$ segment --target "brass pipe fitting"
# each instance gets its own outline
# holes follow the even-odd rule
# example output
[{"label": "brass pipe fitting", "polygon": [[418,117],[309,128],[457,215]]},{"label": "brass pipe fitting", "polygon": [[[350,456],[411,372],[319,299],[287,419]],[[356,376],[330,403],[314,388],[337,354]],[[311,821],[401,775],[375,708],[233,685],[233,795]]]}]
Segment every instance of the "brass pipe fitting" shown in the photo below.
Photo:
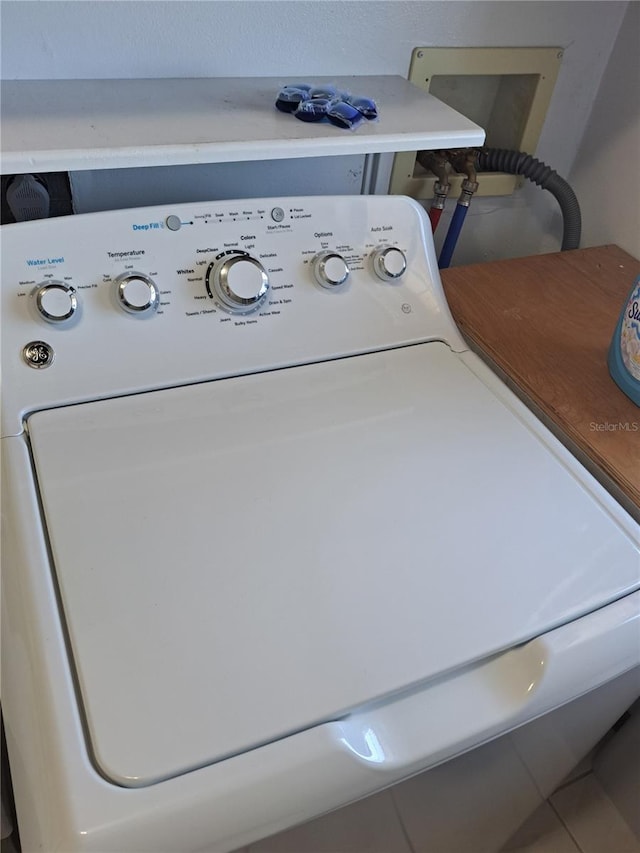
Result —
[{"label": "brass pipe fitting", "polygon": [[452,166],[444,151],[421,151],[417,153],[417,159],[421,166],[427,170],[431,171],[438,179],[438,183],[442,186],[449,186],[449,176],[452,170]]},{"label": "brass pipe fitting", "polygon": [[475,183],[477,179],[476,162],[477,164],[477,153],[474,148],[451,150],[447,152],[450,161],[456,171],[465,175],[470,182]]}]

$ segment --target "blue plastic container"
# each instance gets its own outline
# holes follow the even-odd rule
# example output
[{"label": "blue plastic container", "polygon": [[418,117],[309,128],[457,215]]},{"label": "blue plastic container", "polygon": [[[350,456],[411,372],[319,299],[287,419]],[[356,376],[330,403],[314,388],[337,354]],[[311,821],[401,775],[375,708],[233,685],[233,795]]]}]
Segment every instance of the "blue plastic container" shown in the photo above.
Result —
[{"label": "blue plastic container", "polygon": [[638,276],[620,315],[608,353],[608,365],[611,376],[621,389],[636,405],[640,407],[640,276]]}]

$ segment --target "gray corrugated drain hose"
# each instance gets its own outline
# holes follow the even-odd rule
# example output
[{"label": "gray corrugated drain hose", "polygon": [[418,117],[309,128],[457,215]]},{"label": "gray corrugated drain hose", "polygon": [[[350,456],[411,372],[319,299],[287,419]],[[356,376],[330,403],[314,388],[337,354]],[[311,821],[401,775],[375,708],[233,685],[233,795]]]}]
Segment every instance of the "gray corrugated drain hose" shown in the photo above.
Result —
[{"label": "gray corrugated drain hose", "polygon": [[517,175],[522,175],[553,194],[559,203],[563,216],[564,227],[561,251],[579,248],[581,232],[581,215],[579,203],[571,186],[550,167],[526,153],[512,150],[488,148],[480,151],[478,157],[478,169],[484,171],[501,172]]}]

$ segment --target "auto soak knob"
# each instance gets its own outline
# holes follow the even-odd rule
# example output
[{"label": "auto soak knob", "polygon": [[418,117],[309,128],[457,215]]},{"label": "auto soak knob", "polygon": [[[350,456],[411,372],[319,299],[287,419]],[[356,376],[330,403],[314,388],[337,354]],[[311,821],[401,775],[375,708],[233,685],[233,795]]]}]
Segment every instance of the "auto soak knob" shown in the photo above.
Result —
[{"label": "auto soak knob", "polygon": [[258,310],[265,301],[270,288],[269,278],[264,268],[259,261],[245,253],[233,253],[219,258],[210,265],[206,274],[206,288],[209,296],[217,300],[225,310],[235,313],[248,313]]},{"label": "auto soak knob", "polygon": [[381,246],[373,253],[373,266],[375,274],[381,279],[385,281],[391,281],[398,280],[405,273],[407,264],[405,255],[399,248],[391,246]]},{"label": "auto soak knob", "polygon": [[335,252],[327,250],[322,252],[315,256],[312,262],[312,268],[316,281],[324,288],[331,289],[339,287],[347,281],[350,271],[348,266],[343,257]]}]

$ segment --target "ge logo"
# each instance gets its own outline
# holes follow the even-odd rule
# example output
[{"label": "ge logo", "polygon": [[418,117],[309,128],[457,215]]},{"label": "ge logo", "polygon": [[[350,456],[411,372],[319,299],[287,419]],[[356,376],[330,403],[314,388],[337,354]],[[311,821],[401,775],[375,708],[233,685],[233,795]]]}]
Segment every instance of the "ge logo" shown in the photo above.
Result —
[{"label": "ge logo", "polygon": [[41,341],[32,341],[23,348],[22,354],[25,361],[31,368],[41,369],[49,367],[52,363],[54,358],[54,352],[51,346],[45,342]]},{"label": "ge logo", "polygon": [[411,305],[407,303],[403,303],[401,307],[402,312],[406,314],[410,314],[412,311]]}]

